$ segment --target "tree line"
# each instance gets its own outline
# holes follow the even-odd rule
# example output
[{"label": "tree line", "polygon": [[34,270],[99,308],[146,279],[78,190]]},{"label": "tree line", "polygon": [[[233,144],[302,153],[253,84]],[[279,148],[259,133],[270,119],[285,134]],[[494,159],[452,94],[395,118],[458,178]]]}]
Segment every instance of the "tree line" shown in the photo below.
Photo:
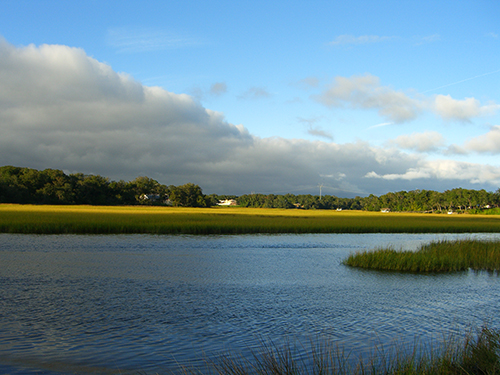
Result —
[{"label": "tree line", "polygon": [[40,171],[35,169],[9,166],[0,167],[0,203],[43,204],[75,204],[98,205],[166,205],[196,207],[205,207],[211,205],[211,201],[202,193],[202,189],[197,185],[189,183],[180,186],[164,185],[155,180],[148,177],[138,177],[131,181],[112,181],[108,178],[98,175],[87,175],[80,173],[66,175],[63,171],[54,169],[47,169]]},{"label": "tree line", "polygon": [[380,196],[370,195],[366,197],[342,198],[330,195],[319,196],[307,195],[274,195],[254,194],[237,197],[237,201],[240,206],[251,207],[286,208],[321,209],[354,210],[377,211],[384,210],[414,212],[432,212],[478,210],[493,207],[498,207],[500,203],[500,189],[493,193],[485,190],[476,190],[458,188],[441,192],[426,190],[421,190],[390,192]]},{"label": "tree line", "polygon": [[239,206],[247,207],[355,210],[377,211],[381,210],[431,212],[477,210],[500,206],[500,189],[495,192],[458,188],[441,192],[429,190],[420,190],[393,192],[378,196],[372,194],[366,197],[342,198],[331,195],[298,195],[250,194],[238,196],[210,194],[205,196],[198,185],[191,183],[178,186],[161,184],[155,180],[144,176],[138,177],[131,181],[112,181],[108,178],[97,175],[87,175],[80,173],[66,175],[63,171],[54,169],[37,170],[29,168],[5,166],[0,168],[0,203],[45,204],[129,205],[167,205],[193,207],[207,207],[215,205],[222,199],[235,199]]}]

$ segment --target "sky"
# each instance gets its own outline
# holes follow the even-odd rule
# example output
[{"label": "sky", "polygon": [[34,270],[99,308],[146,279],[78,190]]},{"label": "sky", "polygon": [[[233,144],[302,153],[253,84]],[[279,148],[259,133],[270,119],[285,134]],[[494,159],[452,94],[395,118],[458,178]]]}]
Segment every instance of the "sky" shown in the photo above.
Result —
[{"label": "sky", "polygon": [[198,184],[206,194],[319,194],[322,185],[322,193],[342,197],[380,195],[393,191],[421,189],[443,191],[455,188],[497,190],[500,186],[500,2],[495,0],[341,1],[120,1],[2,0],[0,16],[0,164],[41,169],[52,168],[71,173],[101,174],[115,181],[147,176],[167,185]]}]

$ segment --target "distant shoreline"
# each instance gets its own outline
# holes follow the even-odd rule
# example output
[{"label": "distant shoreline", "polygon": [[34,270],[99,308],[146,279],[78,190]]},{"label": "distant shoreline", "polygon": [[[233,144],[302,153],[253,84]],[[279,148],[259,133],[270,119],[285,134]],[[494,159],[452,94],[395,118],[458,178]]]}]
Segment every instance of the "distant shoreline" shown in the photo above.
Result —
[{"label": "distant shoreline", "polygon": [[302,233],[483,233],[500,232],[500,215],[446,215],[415,213],[388,213],[357,211],[303,210],[225,207],[197,208],[137,206],[26,205],[0,204],[0,233],[53,234],[129,234],[136,233],[165,234],[192,234],[207,235],[211,234]]}]

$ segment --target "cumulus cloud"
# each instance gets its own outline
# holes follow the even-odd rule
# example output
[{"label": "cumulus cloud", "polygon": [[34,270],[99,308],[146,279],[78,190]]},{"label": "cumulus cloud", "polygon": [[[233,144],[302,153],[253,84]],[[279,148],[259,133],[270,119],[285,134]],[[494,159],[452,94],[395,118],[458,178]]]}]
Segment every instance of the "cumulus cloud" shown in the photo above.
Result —
[{"label": "cumulus cloud", "polygon": [[319,95],[313,95],[312,98],[318,102],[330,108],[341,108],[345,107],[355,109],[377,110],[379,115],[389,120],[382,124],[395,123],[402,123],[413,120],[426,111],[433,112],[445,120],[471,121],[472,118],[494,114],[500,109],[500,105],[493,102],[483,105],[475,98],[467,98],[463,100],[454,99],[448,95],[437,95],[432,98],[428,98],[421,95],[414,97],[401,91],[397,91],[389,87],[380,85],[380,81],[378,77],[368,74],[363,76],[341,77],[335,77],[334,81]]},{"label": "cumulus cloud", "polygon": [[450,120],[470,121],[471,118],[495,113],[500,107],[499,105],[493,103],[486,105],[481,105],[477,99],[471,98],[467,98],[463,100],[456,100],[447,95],[436,95],[434,103],[434,111],[443,118]]},{"label": "cumulus cloud", "polygon": [[466,149],[480,153],[487,153],[496,154],[500,153],[500,126],[497,125],[492,127],[488,133],[479,136],[471,139],[464,145]]},{"label": "cumulus cloud", "polygon": [[[0,39],[0,158],[2,165],[14,165],[40,169],[55,168],[67,171],[100,174],[116,180],[129,180],[144,174],[163,183],[176,185],[192,182],[200,185],[206,193],[241,194],[252,192],[294,191],[316,193],[319,176],[337,176],[331,179],[332,195],[349,196],[406,189],[408,180],[401,179],[371,178],[370,172],[377,176],[404,176],[411,169],[419,170],[425,161],[422,157],[395,150],[372,147],[366,142],[339,144],[328,142],[278,138],[261,138],[253,136],[244,126],[227,123],[223,114],[206,108],[190,96],[172,93],[162,88],[144,86],[128,75],[115,72],[111,67],[90,57],[81,49],[58,45],[16,47]],[[483,178],[484,168],[470,167],[466,175],[469,180]],[[427,188],[439,188],[440,180],[428,180]],[[486,176],[495,177],[496,171],[493,167]]]},{"label": "cumulus cloud", "polygon": [[444,145],[444,140],[443,136],[439,133],[434,131],[429,131],[421,133],[413,133],[410,135],[403,135],[399,136],[393,140],[389,141],[389,144],[393,144],[400,148],[405,149],[412,150],[420,152],[429,152],[436,151]]},{"label": "cumulus cloud", "polygon": [[454,144],[450,145],[443,151],[444,156],[445,155],[466,155],[469,153],[464,147]]},{"label": "cumulus cloud", "polygon": [[156,87],[143,86],[129,76],[114,72],[110,67],[87,56],[83,50],[69,47],[44,45],[37,47],[16,48],[3,41],[0,46],[0,121],[2,130],[1,147],[3,160],[10,160],[15,164],[26,165],[39,162],[49,167],[52,163],[70,170],[95,171],[114,171],[128,175],[144,173],[143,170],[173,170],[179,173],[196,170],[196,160],[205,159],[216,161],[226,158],[236,144],[251,144],[254,140],[245,129],[227,123],[222,114],[205,109],[188,95],[177,95]]},{"label": "cumulus cloud", "polygon": [[380,85],[379,78],[372,75],[365,75],[363,76],[354,76],[349,78],[343,77],[336,77],[334,80],[321,95],[314,96],[312,98],[330,108],[339,107],[344,107],[368,109],[376,109],[381,116],[388,118],[391,122],[400,123],[415,119],[421,111],[421,103],[417,100],[411,98],[406,94]]},{"label": "cumulus cloud", "polygon": [[372,178],[390,180],[411,180],[433,179],[440,180],[458,180],[467,181],[472,184],[479,184],[490,183],[497,186],[500,182],[500,168],[495,166],[485,165],[448,160],[435,160],[423,162],[418,167],[409,168],[403,173],[396,173],[380,174],[373,171],[366,174],[366,178]]}]

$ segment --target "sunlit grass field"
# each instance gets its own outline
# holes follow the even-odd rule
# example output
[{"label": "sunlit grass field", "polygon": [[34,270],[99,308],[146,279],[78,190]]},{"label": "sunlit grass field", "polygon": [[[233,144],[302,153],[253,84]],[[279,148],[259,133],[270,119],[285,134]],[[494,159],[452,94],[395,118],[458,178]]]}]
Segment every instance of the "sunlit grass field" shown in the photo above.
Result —
[{"label": "sunlit grass field", "polygon": [[11,233],[57,234],[64,233],[89,234],[145,233],[160,234],[239,234],[262,233],[444,233],[500,232],[500,216],[476,215],[450,215],[353,211],[311,210],[297,210],[227,207],[198,208],[134,206],[65,206],[0,204],[0,232]]}]

